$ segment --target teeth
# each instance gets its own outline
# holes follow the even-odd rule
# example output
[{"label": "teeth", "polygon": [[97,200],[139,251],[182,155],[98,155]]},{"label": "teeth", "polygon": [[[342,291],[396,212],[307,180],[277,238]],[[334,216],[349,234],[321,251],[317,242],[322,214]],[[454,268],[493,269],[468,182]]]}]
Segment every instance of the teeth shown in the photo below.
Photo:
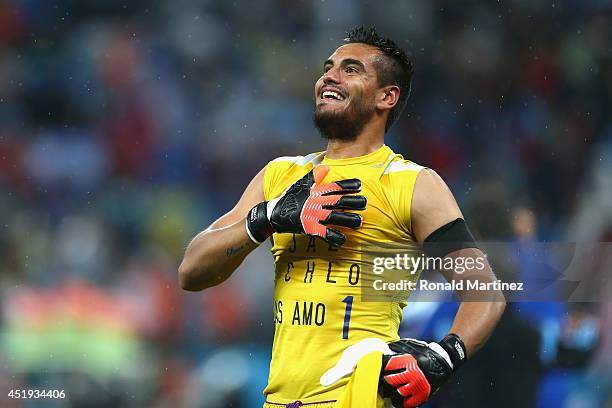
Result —
[{"label": "teeth", "polygon": [[339,100],[343,100],[344,98],[343,96],[334,91],[324,91],[322,95],[323,98],[327,98],[330,97]]}]

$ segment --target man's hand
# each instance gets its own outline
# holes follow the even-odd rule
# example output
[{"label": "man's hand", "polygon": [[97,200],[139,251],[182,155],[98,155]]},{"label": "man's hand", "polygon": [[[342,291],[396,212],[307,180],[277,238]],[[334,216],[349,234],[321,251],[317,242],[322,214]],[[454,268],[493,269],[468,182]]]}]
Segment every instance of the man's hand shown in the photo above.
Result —
[{"label": "man's hand", "polygon": [[439,343],[434,342],[428,343],[413,339],[403,339],[389,344],[389,348],[396,354],[384,355],[379,387],[382,397],[391,399],[396,408],[407,408],[416,407],[426,402],[451,375],[456,368],[465,360],[465,348],[459,338],[455,335],[451,334]]},{"label": "man's hand", "polygon": [[360,192],[362,182],[358,179],[349,179],[326,184],[320,184],[330,169],[326,166],[318,166],[287,189],[285,193],[276,199],[260,203],[252,208],[247,215],[247,231],[254,242],[261,243],[274,233],[302,233],[310,235],[320,236],[332,244],[341,246],[347,238],[342,233],[326,226],[331,225],[346,227],[355,229],[361,226],[362,220],[361,216],[353,213],[333,210],[364,210],[368,202],[364,196],[346,195]]}]

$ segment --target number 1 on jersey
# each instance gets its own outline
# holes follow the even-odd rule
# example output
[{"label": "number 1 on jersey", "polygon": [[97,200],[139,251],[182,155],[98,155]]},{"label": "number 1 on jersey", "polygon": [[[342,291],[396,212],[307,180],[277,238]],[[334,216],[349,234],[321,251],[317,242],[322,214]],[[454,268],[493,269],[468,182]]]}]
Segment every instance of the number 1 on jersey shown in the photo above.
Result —
[{"label": "number 1 on jersey", "polygon": [[343,334],[342,338],[344,339],[348,339],[349,326],[353,300],[353,296],[348,296],[341,302],[346,303],[345,315],[343,329]]}]

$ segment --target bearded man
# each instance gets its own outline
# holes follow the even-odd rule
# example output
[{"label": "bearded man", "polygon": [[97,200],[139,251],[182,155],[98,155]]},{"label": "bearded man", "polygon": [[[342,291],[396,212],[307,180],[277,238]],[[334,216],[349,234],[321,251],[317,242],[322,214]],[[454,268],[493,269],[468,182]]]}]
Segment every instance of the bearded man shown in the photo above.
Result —
[{"label": "bearded man", "polygon": [[[479,302],[466,301],[464,296],[448,335],[436,342],[398,338],[398,331],[406,299],[385,302],[362,300],[362,286],[367,277],[363,261],[363,247],[367,244],[391,244],[401,246],[404,254],[415,256],[422,252],[444,258],[483,258],[448,187],[434,171],[407,160],[384,144],[385,134],[401,115],[410,93],[413,65],[407,54],[391,40],[378,35],[374,28],[360,27],[349,32],[345,42],[324,62],[322,75],[315,84],[314,124],[327,142],[327,151],[300,156],[275,158],[252,179],[235,207],[197,235],[189,245],[179,269],[179,282],[185,290],[199,291],[219,284],[228,278],[250,252],[265,240],[270,239],[275,264],[274,339],[265,407],[346,407],[348,401],[361,393],[368,394],[352,404],[362,407],[381,407],[387,401],[398,407],[414,407],[423,403],[472,355],[481,347],[493,330],[505,307],[502,296]],[[378,350],[373,390],[353,384],[360,356],[367,355],[364,351]],[[441,271],[448,281],[458,281],[471,272],[469,267],[461,276],[452,270]],[[495,280],[486,259],[483,270],[478,271],[481,279]],[[412,272],[406,278],[415,283],[420,276]]]}]

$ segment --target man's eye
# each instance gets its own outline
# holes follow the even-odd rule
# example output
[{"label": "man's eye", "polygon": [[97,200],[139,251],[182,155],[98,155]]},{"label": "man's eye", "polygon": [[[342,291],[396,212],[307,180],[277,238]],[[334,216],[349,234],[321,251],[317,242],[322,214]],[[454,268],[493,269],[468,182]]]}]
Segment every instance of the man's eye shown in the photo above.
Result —
[{"label": "man's eye", "polygon": [[329,71],[331,67],[330,66],[326,66],[323,68],[323,72],[325,73]]},{"label": "man's eye", "polygon": [[355,73],[358,71],[353,67],[346,67],[345,72],[350,73]]}]

